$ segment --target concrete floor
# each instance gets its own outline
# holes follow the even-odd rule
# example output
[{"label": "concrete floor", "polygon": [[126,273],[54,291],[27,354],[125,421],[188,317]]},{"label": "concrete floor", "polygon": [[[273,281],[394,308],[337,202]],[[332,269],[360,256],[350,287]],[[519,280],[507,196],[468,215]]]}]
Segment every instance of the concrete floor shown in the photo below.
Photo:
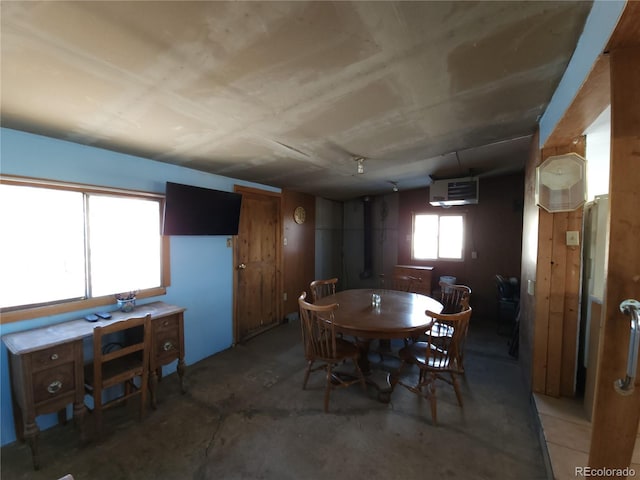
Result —
[{"label": "concrete floor", "polygon": [[28,446],[16,442],[1,449],[1,479],[40,479],[53,480],[71,472],[76,480],[125,479],[137,480],[188,479],[419,479],[543,479],[547,476],[530,398],[523,386],[517,362],[507,355],[507,339],[496,335],[494,326],[472,321],[466,352],[466,380],[462,382],[464,409],[458,406],[452,388],[444,383],[438,391],[438,426],[431,423],[429,403],[403,388],[396,389],[389,404],[379,403],[372,388],[366,395],[358,385],[332,392],[329,415],[322,410],[324,378],[321,373],[312,374],[307,391],[301,389],[304,367],[299,325],[295,320],[245,343],[189,366],[186,373],[187,394],[179,395],[176,374],[164,378],[158,387],[158,407],[141,422],[128,406],[106,412],[104,440],[81,445],[71,423],[41,432],[40,442],[42,470],[33,471]]}]

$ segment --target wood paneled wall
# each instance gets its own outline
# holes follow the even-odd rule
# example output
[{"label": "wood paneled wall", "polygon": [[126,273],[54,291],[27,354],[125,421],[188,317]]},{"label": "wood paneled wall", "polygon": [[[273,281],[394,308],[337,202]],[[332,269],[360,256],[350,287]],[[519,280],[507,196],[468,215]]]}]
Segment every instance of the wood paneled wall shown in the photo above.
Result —
[{"label": "wood paneled wall", "polygon": [[[550,213],[539,207],[538,212],[538,237],[537,266],[535,292],[535,322],[532,381],[533,391],[553,396],[573,396],[575,389],[577,341],[578,336],[581,258],[581,248],[577,246],[566,246],[566,231],[582,231],[582,208],[572,212]],[[555,147],[543,148],[541,155],[541,162],[552,156],[572,152],[585,156],[586,141],[584,137],[579,137],[568,145]]]},{"label": "wood paneled wall", "polygon": [[[282,312],[285,316],[298,310],[297,298],[303,290],[308,292],[309,283],[314,280],[315,260],[315,196],[284,190],[282,194],[283,236],[283,243],[287,242],[282,246],[283,258],[283,291],[287,298],[283,302]],[[306,210],[306,221],[302,224],[297,224],[294,220],[294,209],[300,205]]]},{"label": "wood paneled wall", "polygon": [[[603,307],[604,322],[599,359],[594,411],[588,465],[593,468],[622,469],[630,465],[636,441],[640,411],[640,383],[636,376],[635,391],[630,395],[619,395],[614,388],[614,381],[625,374],[627,350],[630,336],[629,319],[619,312],[619,303],[626,298],[640,298],[640,249],[637,242],[640,237],[640,115],[640,91],[637,87],[640,83],[640,2],[629,1],[604,53],[597,61],[568,110],[545,146],[545,155],[550,155],[549,146],[568,145],[576,132],[584,132],[610,100],[612,120],[609,200],[610,204],[608,259],[606,271],[606,289]],[[568,356],[561,352],[559,356],[549,339],[550,315],[543,310],[547,303],[551,310],[551,299],[539,298],[537,291],[536,303],[525,312],[533,321],[535,328],[532,373],[534,390],[545,388],[557,389],[557,374],[547,374],[558,365],[546,363],[550,357],[556,362]],[[527,167],[527,182],[529,185],[532,162],[537,156],[533,154]],[[551,279],[552,273],[547,271],[545,275],[549,277],[549,297],[552,292]],[[553,226],[546,225],[545,230],[553,232]],[[593,478],[611,478],[602,474]],[[560,373],[561,390],[564,376]],[[559,325],[551,325],[556,331]],[[536,310],[543,308],[542,314]],[[525,238],[527,233],[525,220]]]},{"label": "wood paneled wall", "polygon": [[[497,289],[495,279],[496,274],[520,277],[522,239],[523,191],[524,179],[522,174],[480,178],[479,204],[449,208],[445,210],[441,207],[433,207],[428,203],[429,193],[428,189],[418,189],[400,193],[398,229],[398,264],[433,266],[431,291],[438,289],[439,276],[447,275],[456,276],[458,282],[472,287],[472,303],[475,319],[485,318],[489,320],[496,320],[497,306]],[[412,216],[414,212],[431,213],[461,213],[466,215],[465,250],[465,261],[415,261],[411,259]],[[471,251],[477,252],[477,258],[471,258]]]}]

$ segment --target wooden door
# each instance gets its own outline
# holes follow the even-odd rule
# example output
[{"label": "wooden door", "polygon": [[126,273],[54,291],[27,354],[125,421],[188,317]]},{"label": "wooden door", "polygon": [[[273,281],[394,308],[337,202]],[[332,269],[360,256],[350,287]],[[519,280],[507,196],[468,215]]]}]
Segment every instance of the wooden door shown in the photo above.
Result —
[{"label": "wooden door", "polygon": [[235,342],[241,342],[280,323],[280,273],[281,251],[280,194],[244,187],[236,187],[236,191],[243,195],[238,236],[235,242],[234,254],[235,266],[235,287],[234,291],[235,311]]}]

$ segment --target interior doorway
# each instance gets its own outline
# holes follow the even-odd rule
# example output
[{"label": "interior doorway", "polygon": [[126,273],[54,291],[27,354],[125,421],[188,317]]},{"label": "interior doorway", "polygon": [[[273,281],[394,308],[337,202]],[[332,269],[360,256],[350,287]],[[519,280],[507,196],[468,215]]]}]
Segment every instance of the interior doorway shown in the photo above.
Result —
[{"label": "interior doorway", "polygon": [[242,342],[280,323],[281,315],[280,311],[281,285],[281,236],[280,193],[236,186],[235,191],[243,194],[239,230],[234,245],[234,343]]}]

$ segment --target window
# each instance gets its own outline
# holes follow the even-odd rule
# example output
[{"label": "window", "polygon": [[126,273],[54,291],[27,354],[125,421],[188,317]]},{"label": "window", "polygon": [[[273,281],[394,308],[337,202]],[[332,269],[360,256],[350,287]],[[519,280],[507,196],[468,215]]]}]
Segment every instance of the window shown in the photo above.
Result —
[{"label": "window", "polygon": [[160,286],[161,279],[160,203],[156,200],[95,195],[88,195],[88,212],[89,262],[90,268],[89,283],[92,295],[97,296]]},{"label": "window", "polygon": [[464,233],[464,215],[414,214],[414,220],[412,242],[412,258],[419,260],[433,260],[442,259],[463,260]]},{"label": "window", "polygon": [[[113,294],[134,290],[143,291],[163,287],[163,242],[160,232],[162,197],[157,195],[39,181],[8,179],[3,177],[0,186],[0,229],[0,308],[11,311],[31,307],[109,297],[94,305],[114,303]],[[83,308],[81,303],[76,309]]]}]

